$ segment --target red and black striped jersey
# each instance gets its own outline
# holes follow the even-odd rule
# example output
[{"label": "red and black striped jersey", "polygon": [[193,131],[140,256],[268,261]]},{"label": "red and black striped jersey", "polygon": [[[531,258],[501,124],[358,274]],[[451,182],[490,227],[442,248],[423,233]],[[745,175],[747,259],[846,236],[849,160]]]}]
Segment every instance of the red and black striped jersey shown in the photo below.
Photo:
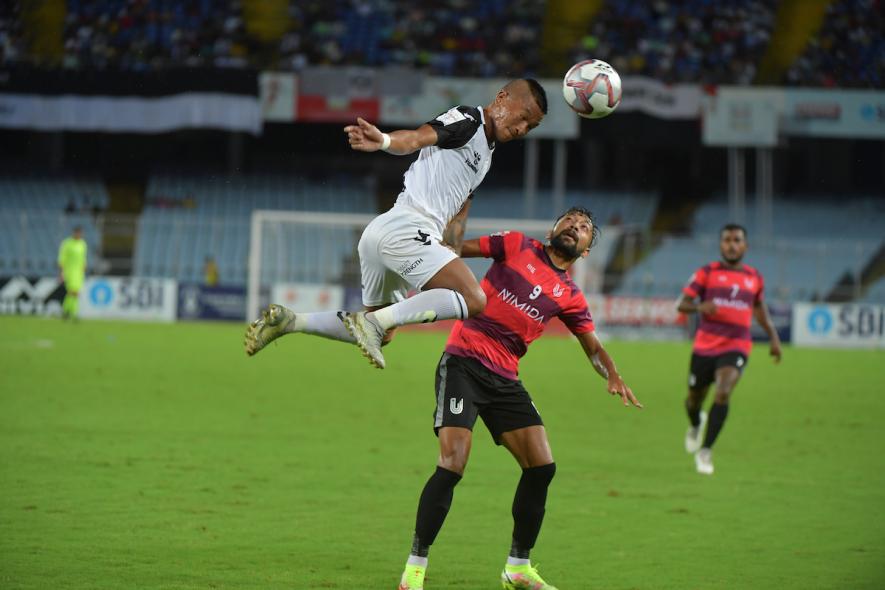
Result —
[{"label": "red and black striped jersey", "polygon": [[752,322],[754,306],[763,300],[764,282],[762,275],[754,268],[744,264],[736,269],[726,268],[722,263],[717,261],[696,270],[682,292],[690,297],[712,302],[717,308],[717,312],[711,316],[700,314],[700,321],[694,343],[694,353],[704,356],[716,356],[729,352],[740,352],[748,356],[752,347],[750,327]]},{"label": "red and black striped jersey", "polygon": [[567,272],[555,267],[544,249],[543,244],[518,232],[506,232],[480,238],[480,248],[483,256],[493,258],[494,262],[481,282],[481,287],[487,296],[487,306],[481,314],[456,323],[447,342],[446,351],[451,354],[475,358],[492,371],[508,379],[517,379],[519,359],[526,353],[528,345],[540,336],[551,319],[557,317],[575,334],[591,332],[594,326],[584,295],[574,283]]}]

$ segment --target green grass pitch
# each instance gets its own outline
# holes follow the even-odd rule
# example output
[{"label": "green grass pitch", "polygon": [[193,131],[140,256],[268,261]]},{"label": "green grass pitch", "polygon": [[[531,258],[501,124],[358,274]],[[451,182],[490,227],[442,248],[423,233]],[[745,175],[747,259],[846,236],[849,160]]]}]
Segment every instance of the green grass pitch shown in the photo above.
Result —
[{"label": "green grass pitch", "polygon": [[[0,589],[394,589],[408,552],[418,494],[435,465],[437,446],[431,428],[433,373],[445,338],[443,333],[403,333],[387,348],[388,370],[374,370],[349,346],[306,336],[289,336],[251,360],[242,353],[242,326],[205,324],[160,325],[89,322],[72,325],[55,320],[1,317],[0,322]],[[682,408],[690,344],[611,342],[609,348],[646,409],[626,409],[608,395],[573,340],[550,336],[534,344],[522,366],[523,378],[546,422],[559,470],[550,492],[546,521],[533,556],[550,582],[565,589],[885,589],[885,356],[884,352],[787,349],[783,365],[774,367],[763,348],[757,349],[736,392],[729,419],[716,448],[716,475],[701,477],[681,447],[686,423]],[[500,588],[498,577],[511,540],[510,502],[520,470],[479,424],[472,459],[447,521],[431,553],[426,590]]]}]

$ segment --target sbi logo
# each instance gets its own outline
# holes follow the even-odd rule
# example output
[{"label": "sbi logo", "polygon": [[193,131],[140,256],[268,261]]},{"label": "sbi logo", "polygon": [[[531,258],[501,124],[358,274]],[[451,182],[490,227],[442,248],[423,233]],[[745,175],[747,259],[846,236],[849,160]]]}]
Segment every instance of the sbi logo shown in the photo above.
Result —
[{"label": "sbi logo", "polygon": [[97,307],[104,307],[109,306],[113,298],[113,290],[107,281],[97,281],[91,288],[89,292],[89,298],[93,305]]},{"label": "sbi logo", "polygon": [[885,120],[885,105],[881,104],[875,105],[867,103],[861,106],[860,111],[861,118],[867,121],[874,121],[878,120],[881,121]]},{"label": "sbi logo", "polygon": [[833,316],[827,307],[817,307],[811,311],[807,318],[808,328],[812,334],[826,335],[832,330],[834,322]]}]

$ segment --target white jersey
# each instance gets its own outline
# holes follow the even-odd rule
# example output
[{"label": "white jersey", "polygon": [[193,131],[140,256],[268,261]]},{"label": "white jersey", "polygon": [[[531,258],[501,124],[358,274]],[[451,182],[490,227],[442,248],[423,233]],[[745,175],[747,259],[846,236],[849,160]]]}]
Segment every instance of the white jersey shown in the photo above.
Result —
[{"label": "white jersey", "polygon": [[403,190],[397,198],[396,205],[404,205],[416,210],[433,222],[439,239],[452,218],[460,211],[465,202],[481,183],[490,167],[495,144],[486,140],[483,107],[457,106],[428,122],[437,132],[438,140],[436,145],[421,149],[418,157],[405,173]]}]

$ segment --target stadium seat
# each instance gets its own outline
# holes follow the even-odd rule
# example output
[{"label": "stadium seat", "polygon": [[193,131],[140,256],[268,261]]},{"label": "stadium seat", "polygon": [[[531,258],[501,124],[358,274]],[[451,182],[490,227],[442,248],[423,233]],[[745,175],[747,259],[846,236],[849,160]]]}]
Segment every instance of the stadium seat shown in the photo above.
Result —
[{"label": "stadium seat", "polygon": [[[757,237],[756,212],[752,205],[747,209],[745,226],[748,230],[750,246],[746,261],[760,271],[766,279],[766,289],[769,297],[779,299],[812,300],[826,297],[845,274],[858,275],[878,250],[882,242],[881,222],[883,206],[873,197],[839,201],[835,197],[830,200],[805,198],[792,201],[776,200],[773,206],[774,241],[770,243],[761,242]],[[715,230],[729,220],[728,204],[719,200],[705,204],[696,211],[693,237],[665,237],[657,248],[628,272],[617,290],[621,294],[675,297],[692,272],[709,261],[719,259],[718,240]],[[808,228],[825,228],[830,237],[825,241],[808,237]]]},{"label": "stadium seat", "polygon": [[[21,273],[37,276],[54,276],[57,272],[57,256],[60,242],[71,233],[74,226],[81,226],[90,252],[90,265],[94,264],[101,251],[101,237],[98,225],[91,212],[93,206],[102,209],[107,207],[109,200],[106,190],[100,181],[69,178],[22,178],[11,177],[0,180],[0,274]],[[70,203],[75,212],[66,213]]]},{"label": "stadium seat", "polygon": [[[201,281],[205,256],[213,256],[219,269],[220,281],[224,284],[245,285],[247,278],[247,270],[251,211],[257,209],[351,213],[375,213],[375,192],[361,181],[346,176],[334,177],[320,183],[301,176],[256,175],[227,178],[218,177],[158,174],[150,177],[146,191],[147,207],[140,220],[134,260],[136,274],[173,277],[183,281]],[[318,282],[338,280],[344,260],[356,248],[353,236],[342,236],[328,232],[320,233],[314,227],[302,232],[290,226],[285,229],[284,243],[297,245],[288,249],[286,259],[273,258],[268,253],[262,263],[266,279],[273,272],[289,281]],[[265,248],[265,252],[279,252],[274,248]]]}]

